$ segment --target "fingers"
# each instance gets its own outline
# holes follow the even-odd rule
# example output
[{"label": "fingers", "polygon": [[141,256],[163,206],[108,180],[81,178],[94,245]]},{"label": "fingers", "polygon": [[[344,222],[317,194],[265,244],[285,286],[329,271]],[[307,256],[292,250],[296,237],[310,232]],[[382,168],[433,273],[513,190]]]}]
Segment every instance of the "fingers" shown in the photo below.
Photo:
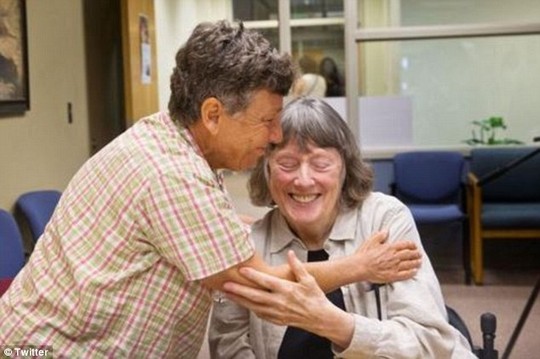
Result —
[{"label": "fingers", "polygon": [[[246,297],[254,296],[261,297],[260,289],[261,288],[267,292],[286,292],[292,283],[287,280],[281,279],[265,273],[256,270],[250,267],[243,267],[239,269],[240,274],[260,288],[252,288],[231,282],[225,283],[223,288],[225,291]],[[298,283],[299,282],[309,280],[311,276],[307,271],[302,263],[291,249],[288,253],[288,260],[292,273]]]},{"label": "fingers", "polygon": [[268,293],[263,290],[254,288],[236,283],[232,282],[226,282],[223,286],[223,290],[227,298],[231,299],[241,304],[250,308],[257,303],[263,303],[265,300],[265,294]]},{"label": "fingers", "polygon": [[411,270],[406,270],[398,272],[395,277],[396,281],[406,280],[412,278],[417,274],[418,270],[416,269],[409,269]]},{"label": "fingers", "polygon": [[420,268],[422,262],[421,259],[415,259],[411,260],[401,261],[398,266],[398,270],[400,271],[417,270]]},{"label": "fingers", "polygon": [[417,246],[415,242],[408,240],[400,240],[392,243],[392,246],[397,250],[417,250]]},{"label": "fingers", "polygon": [[240,274],[260,287],[270,291],[276,290],[282,286],[282,280],[278,278],[273,276],[256,270],[250,267],[243,267],[239,269]]},{"label": "fingers", "polygon": [[308,278],[309,274],[302,263],[296,256],[294,252],[295,251],[289,250],[287,254],[288,256],[288,262],[296,281],[300,282],[303,279]]},{"label": "fingers", "polygon": [[[278,325],[286,325],[286,324],[283,318],[286,309],[278,303],[280,302],[272,302],[270,301],[272,294],[261,290],[247,291],[243,293],[244,286],[233,287],[234,292],[225,292],[225,297],[230,300],[248,309],[256,314],[260,318],[271,322]],[[248,297],[244,296],[251,292]],[[236,294],[241,293],[243,294]]]},{"label": "fingers", "polygon": [[420,250],[416,246],[414,242],[410,241],[400,241],[395,243],[397,245],[401,242],[401,245],[396,248],[397,252],[396,254],[399,261],[398,270],[402,271],[405,270],[417,270],[421,266],[422,260],[422,254]]},{"label": "fingers", "polygon": [[389,233],[387,230],[381,230],[371,237],[371,241],[372,240],[378,243],[384,243],[388,239]]},{"label": "fingers", "polygon": [[415,243],[411,241],[406,241],[405,240],[401,241],[393,242],[392,245],[393,248],[396,252],[396,254],[400,261],[414,260],[422,258],[422,253],[417,247]]},{"label": "fingers", "polygon": [[420,251],[418,250],[403,249],[395,252],[398,259],[402,261],[410,260],[414,260],[421,259],[422,255]]}]

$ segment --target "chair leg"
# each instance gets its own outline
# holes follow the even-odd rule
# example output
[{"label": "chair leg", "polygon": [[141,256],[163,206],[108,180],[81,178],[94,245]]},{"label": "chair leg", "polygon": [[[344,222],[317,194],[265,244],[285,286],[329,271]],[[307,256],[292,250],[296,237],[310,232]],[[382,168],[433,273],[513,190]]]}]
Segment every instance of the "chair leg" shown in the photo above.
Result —
[{"label": "chair leg", "polygon": [[476,285],[483,285],[483,279],[484,274],[483,267],[483,239],[481,233],[479,229],[473,231],[473,236],[471,239],[471,260],[473,279]]},{"label": "chair leg", "polygon": [[462,223],[462,256],[463,266],[465,274],[465,284],[470,286],[471,282],[471,252],[470,233],[469,222],[466,218]]}]

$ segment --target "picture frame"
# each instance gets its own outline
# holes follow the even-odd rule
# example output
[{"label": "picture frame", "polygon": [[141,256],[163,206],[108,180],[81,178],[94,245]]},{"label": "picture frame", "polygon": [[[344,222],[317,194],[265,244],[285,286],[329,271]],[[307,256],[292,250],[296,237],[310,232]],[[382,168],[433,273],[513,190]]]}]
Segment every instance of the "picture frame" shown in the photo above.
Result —
[{"label": "picture frame", "polygon": [[13,114],[20,114],[30,109],[29,92],[28,58],[27,37],[26,6],[25,0],[0,0],[0,93],[0,115]]}]

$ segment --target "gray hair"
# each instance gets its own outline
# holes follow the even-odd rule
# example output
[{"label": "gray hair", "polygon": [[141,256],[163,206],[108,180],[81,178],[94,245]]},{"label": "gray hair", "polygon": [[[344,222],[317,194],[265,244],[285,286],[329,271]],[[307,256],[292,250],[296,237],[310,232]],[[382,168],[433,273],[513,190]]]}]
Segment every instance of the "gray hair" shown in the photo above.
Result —
[{"label": "gray hair", "polygon": [[171,95],[168,106],[171,117],[184,126],[192,125],[201,117],[200,109],[204,100],[210,97],[215,97],[223,103],[227,111],[232,115],[246,108],[250,100],[250,96],[255,90],[264,89],[283,96],[287,94],[296,75],[296,70],[289,55],[278,53],[262,35],[252,30],[245,29],[242,22],[236,27],[223,20],[215,23],[202,23],[197,26],[183,47],[179,49],[176,55],[176,64],[171,77]]},{"label": "gray hair", "polygon": [[252,203],[259,206],[270,206],[274,204],[268,186],[268,167],[267,158],[272,151],[282,148],[294,140],[303,152],[310,143],[322,148],[332,148],[338,151],[345,167],[345,172],[341,195],[341,204],[349,208],[353,208],[359,205],[372,189],[373,181],[373,173],[371,167],[363,161],[355,138],[347,124],[335,110],[322,99],[308,96],[309,97],[300,97],[287,104],[282,113],[283,142],[270,146],[267,154],[261,159],[253,170],[248,183],[249,192]]}]

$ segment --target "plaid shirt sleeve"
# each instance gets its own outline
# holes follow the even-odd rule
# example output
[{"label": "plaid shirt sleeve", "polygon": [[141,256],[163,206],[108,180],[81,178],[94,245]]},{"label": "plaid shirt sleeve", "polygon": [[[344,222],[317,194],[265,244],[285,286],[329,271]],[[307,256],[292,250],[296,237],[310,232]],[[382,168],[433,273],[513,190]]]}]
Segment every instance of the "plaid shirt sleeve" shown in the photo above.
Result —
[{"label": "plaid shirt sleeve", "polygon": [[220,187],[218,182],[204,173],[194,171],[181,174],[163,174],[152,184],[144,201],[148,227],[152,233],[148,236],[161,255],[182,271],[188,280],[196,280],[208,277],[249,259],[255,252],[249,236],[249,227],[243,224],[234,210],[226,192]]}]

